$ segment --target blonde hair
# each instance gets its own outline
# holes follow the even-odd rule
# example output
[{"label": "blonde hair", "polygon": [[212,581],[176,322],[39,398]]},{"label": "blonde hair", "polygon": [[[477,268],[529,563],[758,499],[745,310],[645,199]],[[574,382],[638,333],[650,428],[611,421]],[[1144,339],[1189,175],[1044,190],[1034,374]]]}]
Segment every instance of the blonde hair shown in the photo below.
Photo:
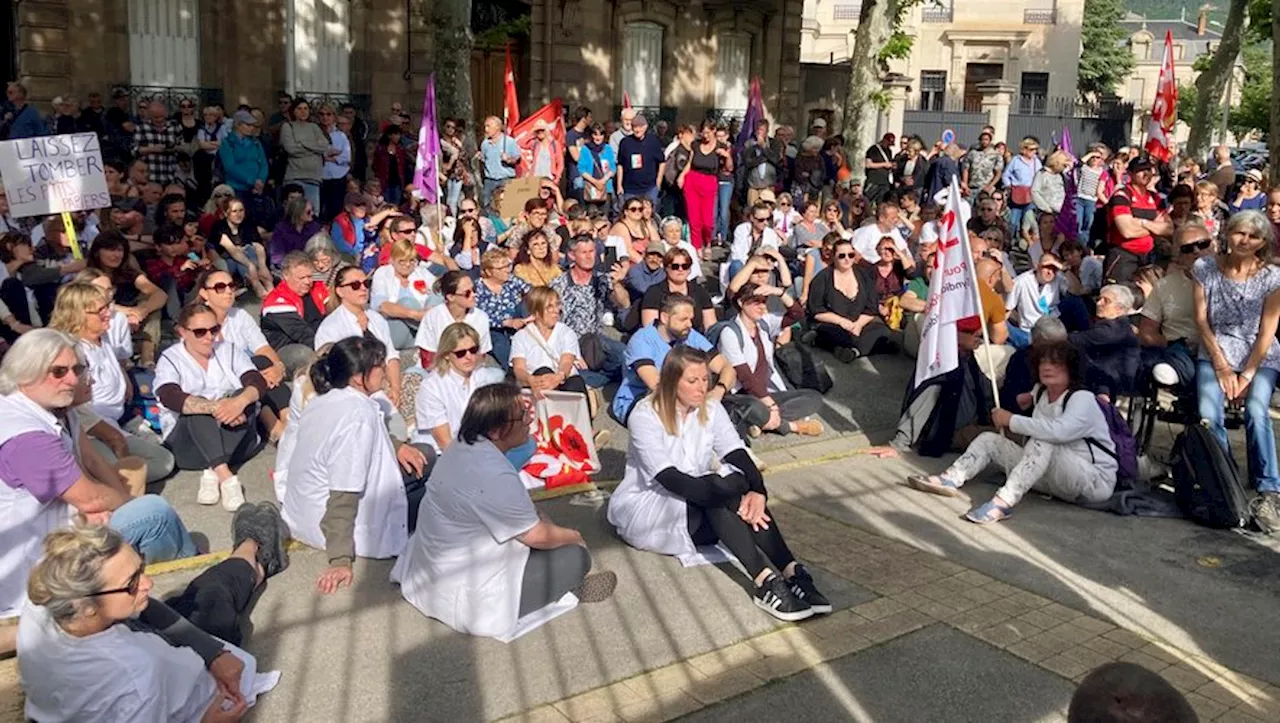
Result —
[{"label": "blonde hair", "polygon": [[530,314],[536,317],[542,315],[553,300],[560,301],[560,296],[557,291],[549,287],[543,286],[539,286],[531,289],[525,296],[525,304],[526,308]]},{"label": "blonde hair", "polygon": [[105,278],[114,283],[110,274],[100,269],[92,267],[87,267],[76,274],[72,279],[72,283],[79,283],[92,284],[92,282],[100,278]]},{"label": "blonde hair", "polygon": [[78,335],[85,325],[85,313],[95,304],[107,305],[110,301],[105,291],[87,282],[74,282],[61,287],[57,292],[55,306],[48,327],[74,335]]},{"label": "blonde hair", "polygon": [[510,255],[506,250],[499,248],[492,248],[484,252],[481,258],[481,267],[482,271],[490,271],[498,266],[510,261]]},{"label": "blonde hair", "polygon": [[1048,170],[1054,172],[1060,172],[1066,169],[1071,161],[1069,157],[1064,151],[1055,151],[1044,161],[1044,167]]},{"label": "blonde hair", "polygon": [[403,238],[395,241],[391,244],[390,251],[390,257],[392,261],[401,261],[410,259],[418,256],[416,244],[411,238]]},{"label": "blonde hair", "polygon": [[1194,187],[1194,192],[1204,191],[1212,194],[1214,198],[1220,198],[1220,189],[1216,184],[1206,180],[1203,180],[1196,183]]},{"label": "blonde hair", "polygon": [[[681,345],[674,348],[667,354],[661,369],[659,382],[653,394],[652,403],[654,410],[667,433],[676,436],[679,427],[677,413],[677,392],[680,381],[688,368],[695,365],[707,365],[710,359],[706,353],[688,346]],[[698,421],[704,425],[709,419],[705,398],[698,410]]]},{"label": "blonde hair", "polygon": [[311,381],[310,374],[311,368],[317,363],[323,360],[334,346],[332,341],[321,346],[317,351],[315,358],[295,371],[294,380],[295,389],[301,392],[301,405],[300,409],[304,409],[318,393]]},{"label": "blonde hair", "polygon": [[463,339],[470,339],[475,343],[479,354],[480,341],[477,331],[465,322],[455,322],[445,328],[437,344],[437,350],[431,367],[441,376],[446,375],[451,368],[449,358]]},{"label": "blonde hair", "polygon": [[101,573],[104,564],[127,546],[118,532],[104,525],[86,525],[65,528],[49,533],[43,540],[43,555],[30,572],[27,583],[27,595],[32,603],[44,607],[55,621],[62,622],[75,618],[85,607],[93,604],[90,596],[102,589]]}]

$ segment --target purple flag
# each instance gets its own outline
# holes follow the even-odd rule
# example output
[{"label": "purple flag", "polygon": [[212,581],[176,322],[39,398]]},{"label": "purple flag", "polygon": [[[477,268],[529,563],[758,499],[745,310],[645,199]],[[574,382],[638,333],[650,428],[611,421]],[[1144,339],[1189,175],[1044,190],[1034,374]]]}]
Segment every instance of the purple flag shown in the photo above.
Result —
[{"label": "purple flag", "polygon": [[440,195],[438,165],[441,152],[441,148],[436,117],[435,73],[428,76],[424,98],[421,125],[418,136],[417,155],[413,183],[420,196],[426,203],[433,204],[440,202]]},{"label": "purple flag", "polygon": [[735,149],[741,150],[749,139],[754,138],[754,129],[757,122],[765,118],[763,102],[758,78],[753,78],[750,85],[749,92],[748,105],[738,137],[734,141]]},{"label": "purple flag", "polygon": [[1076,240],[1078,236],[1078,222],[1075,207],[1076,186],[1075,175],[1076,158],[1073,153],[1069,129],[1064,126],[1059,150],[1067,154],[1070,160],[1069,164],[1063,173],[1064,188],[1065,192],[1063,204],[1053,229],[1055,233],[1060,233],[1067,239]]}]

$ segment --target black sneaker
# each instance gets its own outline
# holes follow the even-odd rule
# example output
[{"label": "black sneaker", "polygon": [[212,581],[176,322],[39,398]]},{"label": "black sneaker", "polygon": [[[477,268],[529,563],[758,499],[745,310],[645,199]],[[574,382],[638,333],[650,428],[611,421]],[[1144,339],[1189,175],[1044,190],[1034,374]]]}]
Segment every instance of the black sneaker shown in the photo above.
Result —
[{"label": "black sneaker", "polygon": [[232,519],[233,546],[237,546],[247,539],[252,539],[258,544],[257,561],[262,567],[266,577],[272,577],[287,568],[289,564],[287,545],[290,535],[286,524],[283,520],[277,507],[269,502],[242,505],[236,512]]},{"label": "black sneaker", "polygon": [[1256,524],[1263,533],[1272,534],[1280,530],[1280,492],[1262,492],[1251,501],[1250,505]]},{"label": "black sneaker", "polygon": [[775,574],[770,573],[769,577],[756,590],[753,596],[754,604],[778,619],[787,622],[795,622],[812,616],[814,611],[809,604],[797,598],[785,581]]},{"label": "black sneaker", "polygon": [[829,600],[817,589],[812,577],[803,565],[796,564],[794,574],[788,581],[791,591],[797,599],[808,604],[815,614],[830,614],[833,608]]},{"label": "black sneaker", "polygon": [[856,360],[860,357],[858,350],[846,347],[836,347],[832,352],[833,354],[840,362],[848,364]]}]

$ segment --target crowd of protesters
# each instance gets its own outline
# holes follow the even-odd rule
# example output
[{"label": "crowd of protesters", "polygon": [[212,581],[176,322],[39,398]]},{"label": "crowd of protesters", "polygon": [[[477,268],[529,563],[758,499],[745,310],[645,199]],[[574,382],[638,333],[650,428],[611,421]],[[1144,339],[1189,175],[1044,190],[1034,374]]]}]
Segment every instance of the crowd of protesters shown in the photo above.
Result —
[{"label": "crowd of protesters", "polygon": [[[1108,405],[1169,389],[1226,444],[1225,414],[1243,408],[1259,523],[1280,526],[1280,480],[1268,406],[1280,369],[1280,270],[1274,264],[1280,188],[1265,193],[1260,172],[1236,173],[1224,148],[1204,178],[1193,161],[1171,168],[1134,149],[1092,145],[1078,158],[1028,137],[1007,148],[986,128],[970,147],[887,135],[865,151],[865,181],[855,180],[845,142],[817,118],[801,138],[789,126],[672,125],[629,109],[602,123],[585,107],[571,112],[563,147],[548,124],[518,142],[491,116],[475,138],[458,118],[443,121],[438,204],[414,186],[414,134],[398,103],[384,121],[282,94],[276,112],[134,98],[120,90],[83,108],[64,96],[46,123],[11,83],[5,119],[8,138],[83,130],[102,136],[111,207],[73,214],[80,259],[60,218],[13,219],[0,196],[0,321],[6,351],[0,367],[0,504],[5,510],[2,615],[22,615],[17,647],[52,662],[55,626],[76,638],[149,612],[149,629],[202,651],[211,635],[238,643],[234,620],[262,580],[283,570],[285,537],[323,550],[330,564],[315,583],[325,595],[352,584],[354,557],[399,558],[392,576],[413,606],[461,631],[507,639],[526,622],[609,596],[617,579],[592,567],[580,534],[537,515],[518,474],[531,457],[532,406],[551,390],[576,394],[630,430],[625,478],[609,503],[608,518],[628,544],[695,563],[716,561],[717,541],[746,567],[756,606],[785,621],[832,610],[771,519],[762,463],[749,447],[762,434],[821,436],[822,397],[831,387],[816,348],[847,364],[868,355],[916,354],[941,235],[939,213],[953,184],[972,213],[965,229],[984,314],[957,323],[960,367],[907,392],[897,436],[876,454],[964,452],[942,475],[912,477],[912,487],[948,496],[992,463],[1008,472],[1006,485],[967,516],[978,524],[1002,521],[1032,488],[1070,502],[1105,503],[1125,467],[1108,428]],[[176,511],[145,488],[179,469],[201,472],[194,499],[232,511],[237,556],[202,576],[171,606],[207,635],[179,635],[164,603],[148,600],[145,564],[198,552]],[[202,652],[213,678],[171,699],[174,709],[243,711],[216,646]],[[275,502],[246,502],[239,469],[273,443]],[[113,696],[76,699],[29,692],[32,716],[90,717]],[[514,210],[505,195],[519,176],[540,177],[541,191]],[[148,644],[127,636],[115,644],[145,658]]]}]

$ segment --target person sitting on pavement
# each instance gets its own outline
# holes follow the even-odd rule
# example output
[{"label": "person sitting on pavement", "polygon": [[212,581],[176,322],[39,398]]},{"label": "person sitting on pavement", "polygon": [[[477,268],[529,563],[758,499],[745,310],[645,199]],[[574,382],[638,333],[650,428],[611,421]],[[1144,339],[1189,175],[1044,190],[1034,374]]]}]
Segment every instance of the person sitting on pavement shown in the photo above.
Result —
[{"label": "person sitting on pavement", "polygon": [[756,285],[756,293],[766,300],[766,317],[775,331],[777,345],[786,344],[791,340],[792,324],[805,320],[805,307],[799,304],[789,291],[794,285],[787,263],[778,250],[770,247],[763,247],[757,255],[751,257],[746,264],[729,282],[727,300],[732,311],[737,309],[732,303],[743,287],[750,283]]},{"label": "person sitting on pavement", "polygon": [[[401,394],[402,377],[400,359],[396,351],[388,321],[379,313],[369,308],[370,289],[372,282],[359,267],[347,265],[341,265],[334,270],[328,287],[332,290],[328,302],[328,314],[316,332],[315,343],[316,348],[355,336],[373,337],[383,345],[386,356],[383,371],[387,383],[386,394],[393,405],[398,405]],[[379,388],[371,392],[381,394],[383,390]]]},{"label": "person sitting on pavement", "polygon": [[1069,341],[1080,353],[1084,362],[1084,385],[1108,402],[1114,402],[1118,396],[1132,394],[1140,362],[1139,342],[1129,319],[1134,310],[1134,294],[1126,285],[1110,284],[1102,288],[1097,304],[1097,320],[1089,329],[1070,333]]},{"label": "person sitting on pavement", "polygon": [[408,238],[400,238],[390,244],[390,262],[377,268],[371,276],[370,306],[387,319],[395,349],[413,349],[415,335],[428,307],[433,300],[433,290],[436,280],[427,263],[421,260],[413,241]]},{"label": "person sitting on pavement", "polygon": [[513,336],[510,361],[512,374],[520,386],[530,389],[536,399],[542,398],[544,392],[553,390],[579,393],[589,397],[593,417],[602,402],[599,391],[592,389],[589,396],[587,384],[578,371],[585,366],[576,333],[561,321],[562,304],[558,293],[548,287],[536,287],[529,292],[525,302],[533,320]]},{"label": "person sitting on pavement", "polygon": [[[495,351],[490,332],[491,324],[489,315],[478,307],[475,283],[464,273],[459,271],[450,271],[440,278],[438,284],[444,303],[431,308],[424,317],[415,338],[422,366],[428,369],[432,364],[441,335],[446,327],[454,323],[463,322],[475,329],[480,341],[480,351],[482,355]],[[497,360],[501,363],[506,360]]]},{"label": "person sitting on pavement", "polygon": [[1006,298],[1006,308],[1012,318],[1008,321],[1008,334],[1009,344],[1016,348],[1022,348],[1030,344],[1030,330],[1041,316],[1059,316],[1058,307],[1065,285],[1061,277],[1062,263],[1053,253],[1045,252],[1036,268],[1018,275],[1014,280],[1012,288]]},{"label": "person sitting on pavement", "polygon": [[[474,284],[475,308],[487,315],[490,326],[489,340],[485,344],[492,344],[491,355],[505,369],[509,367],[510,342],[514,334],[530,321],[523,303],[524,298],[532,287],[513,273],[514,263],[507,251],[498,247],[486,250],[481,258],[481,273],[478,282]],[[463,300],[457,299],[454,304],[461,304]],[[443,285],[443,278],[437,285]]]},{"label": "person sitting on pavement", "polygon": [[1207,423],[1224,450],[1231,453],[1225,426],[1225,404],[1243,404],[1248,465],[1252,485],[1260,492],[1252,507],[1259,526],[1267,532],[1280,530],[1280,474],[1269,404],[1280,373],[1280,345],[1276,338],[1277,318],[1280,312],[1280,269],[1270,263],[1274,241],[1271,223],[1258,211],[1242,211],[1229,219],[1225,228],[1226,253],[1202,256],[1193,265],[1195,317],[1200,341],[1196,380],[1199,418]]},{"label": "person sitting on pavement", "polygon": [[625,263],[615,263],[611,269],[601,269],[597,263],[597,247],[589,234],[579,234],[571,239],[568,245],[569,266],[566,272],[551,283],[550,287],[559,293],[562,301],[564,323],[578,335],[580,346],[588,349],[594,346],[601,352],[597,355],[583,353],[587,368],[580,370],[588,385],[597,388],[605,386],[608,381],[621,381],[625,344],[603,333],[605,313],[621,313],[630,306],[630,297],[622,281],[627,271]]},{"label": "person sitting on pavement", "polygon": [[836,242],[831,265],[815,276],[810,287],[807,311],[816,335],[815,345],[831,352],[842,362],[849,363],[862,356],[896,351],[899,345],[893,338],[892,332],[878,316],[879,305],[876,297],[875,282],[871,272],[865,265],[857,265],[858,254],[851,241],[841,239]]},{"label": "person sitting on pavement", "polygon": [[1032,391],[1035,385],[1036,372],[1031,366],[1029,360],[1032,351],[1039,346],[1067,342],[1069,333],[1060,318],[1045,316],[1040,318],[1032,328],[1030,345],[1014,351],[1006,366],[1006,374],[1000,385],[1000,406],[1007,409],[1016,409],[1018,396]]},{"label": "person sitting on pavement", "polygon": [[51,328],[30,331],[19,338],[0,363],[0,492],[0,534],[6,542],[0,553],[0,618],[14,617],[22,605],[28,574],[39,556],[40,543],[46,534],[69,525],[75,512],[88,523],[111,525],[150,562],[194,556],[198,550],[179,517],[164,499],[153,494],[132,498],[119,479],[118,470],[101,459],[85,440],[77,416],[69,413],[88,374],[73,337]]},{"label": "person sitting on pavement", "polygon": [[876,209],[876,220],[857,229],[854,233],[851,240],[853,247],[864,261],[872,264],[878,257],[876,250],[880,240],[886,236],[893,238],[895,246],[902,256],[909,256],[911,252],[899,229],[900,220],[899,215],[900,209],[896,202],[888,200],[880,202]]},{"label": "person sitting on pavement", "polygon": [[627,270],[624,281],[624,285],[632,303],[623,318],[634,317],[627,328],[634,328],[639,326],[639,311],[640,301],[649,288],[664,281],[666,277],[664,265],[666,246],[661,240],[649,241],[642,260],[632,262]]},{"label": "person sitting on pavement", "polygon": [[1004,484],[989,501],[968,511],[965,518],[980,525],[998,522],[1012,516],[1012,508],[1033,488],[1068,502],[1100,503],[1110,499],[1116,483],[1118,463],[1108,424],[1095,395],[1081,386],[1079,353],[1069,343],[1048,345],[1032,349],[1031,364],[1037,373],[1037,387],[1018,398],[1020,409],[1033,409],[1031,417],[998,408],[990,411],[994,426],[1027,438],[1025,446],[997,432],[982,432],[942,475],[911,475],[907,484],[916,489],[944,496],[959,496],[961,487],[994,463],[1008,475]]},{"label": "person sitting on pavement", "polygon": [[1215,241],[1211,232],[1200,223],[1188,222],[1175,233],[1174,256],[1164,276],[1158,280],[1142,307],[1138,327],[1138,335],[1141,346],[1141,370],[1138,383],[1138,391],[1146,391],[1150,381],[1180,390],[1179,398],[1194,405],[1195,360],[1199,349],[1199,336],[1195,316],[1193,266],[1203,256],[1214,254]]},{"label": "person sitting on pavement", "polygon": [[666,297],[656,323],[641,328],[628,341],[624,362],[624,377],[615,394],[610,409],[611,416],[625,426],[627,418],[636,403],[658,387],[660,368],[667,354],[676,346],[687,346],[712,354],[708,363],[712,372],[717,375],[717,381],[709,393],[711,400],[719,402],[736,384],[736,373],[721,355],[715,353],[712,343],[694,328],[694,301],[686,296],[675,294]]},{"label": "person sitting on pavement", "polygon": [[324,310],[329,291],[324,284],[313,280],[314,266],[306,253],[294,251],[286,254],[281,263],[281,281],[261,302],[261,329],[268,342],[285,364],[288,376],[314,359],[314,335],[324,318]]},{"label": "person sitting on pavement", "polygon": [[184,308],[177,321],[177,329],[181,342],[166,349],[158,362],[153,385],[159,402],[163,437],[180,470],[203,470],[196,500],[204,506],[221,502],[225,510],[234,511],[245,502],[240,481],[232,470],[250,459],[260,448],[256,422],[257,404],[268,392],[267,382],[251,361],[248,351],[220,338],[221,328],[213,311],[203,304],[195,303]]},{"label": "person sitting on pavement", "polygon": [[767,302],[775,297],[763,293],[763,288],[750,281],[737,291],[733,302],[739,312],[721,331],[717,345],[725,361],[735,369],[736,387],[726,399],[732,410],[740,410],[736,426],[739,432],[754,438],[767,431],[782,435],[793,433],[809,436],[820,436],[823,430],[822,423],[811,417],[823,408],[822,394],[812,389],[791,389],[775,365],[774,352],[783,331],[770,316]]},{"label": "person sitting on pavement", "polygon": [[657,318],[666,298],[672,295],[680,295],[692,300],[695,310],[693,321],[694,329],[705,335],[717,322],[714,302],[703,286],[690,280],[690,274],[694,263],[692,254],[683,248],[677,247],[667,251],[664,261],[666,275],[665,279],[648,288],[640,301],[640,327],[650,327]]},{"label": "person sitting on pavement", "polygon": [[[436,465],[428,482],[432,493],[423,499],[419,524],[392,570],[391,581],[400,583],[402,596],[421,613],[463,633],[509,640],[573,608],[577,601],[599,603],[613,594],[617,577],[612,571],[588,575],[593,562],[579,531],[556,525],[536,510],[516,470],[528,460],[533,409],[516,386],[499,382],[473,391],[453,442]],[[526,459],[511,461],[506,453],[527,447]]]},{"label": "person sitting on pavement", "polygon": [[395,444],[387,430],[383,408],[372,396],[383,388],[388,348],[381,341],[362,336],[348,336],[336,342],[326,355],[311,366],[310,381],[317,394],[300,416],[297,442],[291,456],[282,513],[295,539],[325,552],[329,565],[316,582],[318,591],[328,595],[353,582],[352,565],[355,557],[386,558],[400,555],[417,522],[417,511],[435,455],[427,445]]},{"label": "person sitting on pavement", "polygon": [[735,228],[730,249],[728,278],[733,278],[750,257],[759,253],[762,248],[769,247],[780,249],[784,244],[783,239],[771,225],[774,213],[766,202],[758,202],[747,210],[746,219]]},{"label": "person sitting on pavement", "polygon": [[415,429],[412,437],[413,441],[428,444],[440,454],[452,444],[471,396],[481,387],[504,381],[505,376],[499,368],[483,364],[478,335],[473,328],[464,323],[454,323],[447,327],[441,336],[438,352],[433,362],[433,367],[426,371],[415,400]]},{"label": "person sitting on pavement", "polygon": [[107,342],[106,335],[110,323],[111,303],[106,293],[91,283],[75,282],[64,286],[60,289],[49,327],[76,337],[79,354],[83,357],[91,385],[92,398],[88,404],[96,418],[93,424],[84,426],[87,436],[99,454],[111,464],[126,456],[138,457],[146,463],[145,481],[148,485],[166,478],[174,471],[174,456],[152,435],[146,438],[123,430],[120,425],[125,416],[125,407],[133,394],[131,383],[114,348]]},{"label": "person sitting on pavement", "polygon": [[628,420],[629,442],[624,480],[608,501],[608,520],[625,542],[638,549],[678,557],[687,565],[713,561],[697,549],[721,543],[738,559],[753,582],[753,603],[776,618],[792,622],[832,611],[832,605],[818,590],[806,568],[795,559],[767,505],[767,493],[761,471],[748,454],[726,411],[709,394],[710,374],[707,354],[687,345],[673,350],[665,358],[656,391],[638,404]]},{"label": "person sitting on pavement", "polygon": [[266,503],[244,506],[232,520],[234,547],[229,557],[200,574],[184,590],[162,602],[151,597],[153,581],[146,571],[146,559],[118,531],[97,524],[54,531],[43,540],[43,554],[30,573],[27,601],[18,626],[18,654],[26,718],[34,720],[165,720],[219,723],[239,720],[254,700],[256,660],[241,648],[249,606],[261,584],[287,567],[287,533],[274,506]]}]

